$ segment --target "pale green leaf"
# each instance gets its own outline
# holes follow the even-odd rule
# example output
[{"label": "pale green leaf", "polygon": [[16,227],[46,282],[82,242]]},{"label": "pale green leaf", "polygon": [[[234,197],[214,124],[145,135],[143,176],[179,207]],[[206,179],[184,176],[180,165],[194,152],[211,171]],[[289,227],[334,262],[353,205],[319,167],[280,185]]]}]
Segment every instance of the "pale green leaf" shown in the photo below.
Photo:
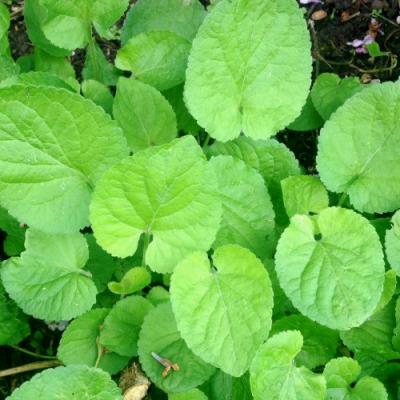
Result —
[{"label": "pale green leaf", "polygon": [[62,400],[70,400],[74,399],[85,400],[122,400],[122,396],[120,390],[107,373],[98,369],[81,366],[69,366],[67,367],[60,367],[53,369],[49,369],[37,374],[30,380],[26,382],[16,389],[11,396],[7,397],[7,400],[26,400],[31,399]]},{"label": "pale green leaf", "polygon": [[[215,371],[213,367],[207,364],[198,357],[192,353],[180,335],[169,303],[164,303],[159,305],[148,313],[142,326],[139,337],[138,346],[139,360],[144,371],[154,384],[169,393],[186,391],[195,388],[207,380]],[[152,353],[169,360],[173,363],[178,365],[179,371],[170,370],[166,377],[161,376],[165,368],[152,355]]]},{"label": "pale green leaf", "polygon": [[390,265],[396,272],[400,277],[400,210],[393,215],[391,221],[392,225],[390,230],[386,230],[385,243],[385,248],[388,261]]},{"label": "pale green leaf", "polygon": [[190,42],[194,37],[206,13],[201,3],[197,0],[193,0],[189,2],[182,0],[138,0],[130,10],[124,23],[121,36],[123,46],[133,37],[145,32],[162,31],[175,33]]},{"label": "pale green leaf", "polygon": [[177,135],[177,124],[175,115],[173,109],[164,97],[154,88],[146,84],[132,79],[120,78],[117,87],[117,91],[114,102],[113,111],[114,117],[123,130],[131,149],[135,152],[151,146],[167,143],[174,139]]},{"label": "pale green leaf", "polygon": [[15,87],[0,89],[0,139],[2,143],[2,151],[0,157],[0,204],[20,221],[45,232],[60,233],[73,232],[88,225],[89,204],[93,187],[104,171],[127,154],[128,150],[121,131],[105,112],[91,102],[75,94],[59,89],[40,87]]},{"label": "pale green leaf", "polygon": [[322,375],[316,374],[304,367],[296,368],[295,358],[302,348],[303,342],[301,333],[297,331],[286,331],[273,336],[264,344],[260,348],[250,368],[250,382],[253,395],[255,400],[264,400],[267,392],[269,400],[325,400],[326,385],[325,380]]},{"label": "pale green leaf", "polygon": [[301,315],[289,315],[291,316],[284,317],[274,322],[271,331],[271,336],[279,332],[287,330],[297,330],[301,332],[304,341],[303,346],[296,358],[297,365],[304,366],[310,369],[323,365],[335,356],[340,334],[315,322]]},{"label": "pale green leaf", "polygon": [[394,211],[400,208],[400,154],[397,150],[400,145],[400,136],[398,132],[398,111],[400,104],[400,85],[390,82],[369,87],[351,98],[341,107],[337,111],[321,130],[318,147],[317,166],[322,181],[328,190],[339,193],[343,192],[347,193],[353,206],[361,212],[380,213]]},{"label": "pale green leaf", "polygon": [[19,67],[10,57],[4,56],[0,54],[0,82],[4,80],[15,76],[19,73],[20,69]]},{"label": "pale green leaf", "polygon": [[288,217],[291,217],[296,214],[302,214],[317,213],[328,207],[329,203],[328,193],[318,178],[313,176],[300,175],[296,176],[290,176],[281,181],[283,200]]},{"label": "pale green leaf", "polygon": [[0,345],[10,345],[17,344],[27,337],[30,333],[30,329],[27,316],[20,310],[14,302],[7,297],[2,285],[0,283]]},{"label": "pale green leaf", "polygon": [[187,255],[196,250],[208,251],[218,230],[221,213],[221,205],[216,193],[216,178],[203,156],[202,151],[193,137],[188,136],[176,140],[167,145],[147,149],[127,158],[107,171],[97,185],[91,207],[91,220],[95,236],[99,244],[110,253],[119,257],[126,257],[135,253],[141,233],[153,236],[146,253],[146,262],[154,271],[163,273],[172,272],[177,263]]},{"label": "pale green leaf", "polygon": [[123,357],[115,353],[109,351],[99,354],[99,351],[103,352],[104,348],[99,345],[100,328],[109,312],[109,309],[102,309],[98,308],[88,312],[71,322],[63,334],[57,352],[57,357],[66,365],[81,365],[94,366],[96,365],[111,374],[116,373],[126,366],[130,357]]},{"label": "pale green leaf", "polygon": [[227,245],[217,249],[213,256],[213,266],[209,261],[206,253],[194,253],[178,264],[172,276],[171,287],[171,300],[179,331],[192,351],[206,361],[233,376],[241,376],[248,368],[258,348],[268,336],[271,324],[273,297],[270,279],[262,263],[248,250],[236,245]]},{"label": "pale green leaf", "polygon": [[152,32],[141,33],[133,37],[118,51],[115,64],[119,69],[124,70],[131,71],[134,77],[160,90],[167,90],[184,82],[185,78],[185,72],[191,44],[189,41],[173,32],[163,31],[150,31]]},{"label": "pale green leaf", "polygon": [[194,389],[192,390],[180,393],[173,394],[169,394],[168,396],[168,400],[206,400],[208,399],[206,395],[201,391],[198,389]]},{"label": "pale green leaf", "polygon": [[129,357],[137,356],[137,342],[141,326],[146,315],[153,307],[149,301],[139,296],[132,296],[121,300],[115,304],[105,319],[102,328],[99,341],[100,344],[109,350],[121,355]]},{"label": "pale green leaf", "polygon": [[6,35],[10,25],[10,14],[5,4],[1,3],[0,4],[0,38],[1,38]]},{"label": "pale green leaf", "polygon": [[382,295],[385,275],[382,247],[375,229],[365,218],[351,210],[333,207],[324,210],[313,219],[304,215],[295,215],[279,240],[276,256],[276,268],[280,284],[292,303],[304,315],[330,328],[345,330],[362,324],[374,311]]},{"label": "pale green leaf", "polygon": [[333,73],[322,73],[317,78],[311,91],[311,96],[312,102],[317,111],[325,121],[329,119],[332,113],[338,109],[349,98],[360,91],[364,88],[357,77],[350,77],[342,79],[337,75]]},{"label": "pale green leaf", "polygon": [[102,107],[108,114],[112,114],[113,103],[114,99],[108,87],[100,82],[93,80],[86,80],[82,82],[82,92],[83,96],[91,100],[96,104]]},{"label": "pale green leaf", "polygon": [[288,129],[301,132],[314,130],[319,128],[323,125],[323,121],[321,117],[316,110],[311,99],[311,96],[309,95],[300,115],[288,126]]},{"label": "pale green leaf", "polygon": [[212,9],[201,26],[193,44],[189,58],[185,87],[185,97],[189,109],[200,125],[214,138],[224,142],[238,137],[241,133],[256,139],[265,139],[275,134],[290,123],[299,115],[306,100],[311,81],[311,69],[310,40],[303,14],[295,0],[224,0]]},{"label": "pale green leaf", "polygon": [[88,258],[88,250],[86,241],[80,233],[64,235],[52,235],[30,230],[27,232],[25,244],[26,251],[22,253],[20,258],[15,258],[7,260],[1,269],[1,276],[5,288],[12,299],[28,314],[40,319],[53,320],[68,320],[84,313],[95,303],[97,291],[89,273],[82,269]]},{"label": "pale green leaf", "polygon": [[125,295],[137,292],[141,290],[147,286],[151,283],[151,274],[146,268],[142,267],[134,267],[126,272],[122,278],[120,282],[110,281],[108,285],[109,290],[116,294]]},{"label": "pale green leaf", "polygon": [[35,71],[46,72],[52,73],[71,84],[73,81],[77,82],[75,79],[75,72],[71,64],[67,58],[61,57],[56,57],[52,55],[47,53],[39,48],[35,48],[33,55],[33,59],[34,67]]},{"label": "pale green leaf", "polygon": [[272,139],[268,140],[254,140],[244,137],[243,137],[224,143],[217,142],[208,148],[209,155],[229,155],[242,160],[251,167],[257,170],[263,177],[268,187],[273,183],[280,184],[281,180],[289,176],[301,174],[299,164],[294,155],[285,145]]},{"label": "pale green leaf", "polygon": [[327,385],[327,393],[326,400],[386,400],[388,399],[386,390],[383,384],[376,378],[365,376],[357,381],[357,379],[361,372],[361,368],[357,361],[346,357],[333,359],[327,363],[323,372]]},{"label": "pale green leaf", "polygon": [[214,248],[227,244],[237,244],[247,248],[256,254],[259,258],[264,258],[266,248],[265,244],[266,238],[272,231],[274,227],[274,213],[270,197],[262,177],[252,168],[246,165],[243,161],[227,156],[217,156],[210,159],[210,164],[215,171],[218,183],[218,189],[223,208],[221,226],[217,234],[217,237],[213,245]]},{"label": "pale green leaf", "polygon": [[376,312],[385,307],[389,302],[392,298],[395,293],[396,289],[397,281],[396,271],[392,269],[391,269],[387,271],[386,271],[383,291],[379,302],[375,310],[375,312]]},{"label": "pale green leaf", "polygon": [[164,288],[165,287],[159,286],[154,286],[156,287],[152,287],[146,297],[154,306],[156,306],[161,303],[169,301],[170,297],[169,291]]},{"label": "pale green leaf", "polygon": [[198,125],[196,121],[191,115],[187,109],[186,105],[183,98],[183,85],[180,85],[163,92],[163,94],[169,102],[173,108],[176,115],[177,120],[178,130],[188,133],[193,134],[197,134],[201,129]]}]

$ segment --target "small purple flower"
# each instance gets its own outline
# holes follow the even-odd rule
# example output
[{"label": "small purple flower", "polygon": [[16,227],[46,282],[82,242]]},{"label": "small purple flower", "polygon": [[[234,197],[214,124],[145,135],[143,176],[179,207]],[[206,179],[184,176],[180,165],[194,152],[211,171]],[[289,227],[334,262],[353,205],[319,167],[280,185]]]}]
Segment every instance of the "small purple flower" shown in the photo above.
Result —
[{"label": "small purple flower", "polygon": [[366,48],[364,47],[374,42],[374,38],[370,35],[368,33],[362,40],[358,39],[356,39],[351,42],[347,42],[347,45],[351,46],[354,48],[355,48],[356,53],[361,54],[366,54],[367,52]]},{"label": "small purple flower", "polygon": [[322,1],[320,0],[300,0],[300,4],[304,5],[313,4],[322,4]]}]

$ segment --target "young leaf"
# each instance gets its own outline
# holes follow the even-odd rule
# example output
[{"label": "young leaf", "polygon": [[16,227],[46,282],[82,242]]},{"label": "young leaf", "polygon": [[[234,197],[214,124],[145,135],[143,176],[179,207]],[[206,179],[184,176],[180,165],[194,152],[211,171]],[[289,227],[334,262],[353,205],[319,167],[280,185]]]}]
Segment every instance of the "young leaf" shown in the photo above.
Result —
[{"label": "young leaf", "polygon": [[122,30],[121,37],[122,44],[125,45],[131,38],[144,32],[161,31],[170,32],[174,33],[190,42],[195,36],[197,31],[203,20],[206,13],[202,5],[198,0],[194,0],[187,2],[180,0],[138,0],[129,12],[126,19]]},{"label": "young leaf", "polygon": [[60,367],[53,369],[49,369],[37,374],[30,380],[26,382],[14,391],[12,395],[7,398],[9,400],[18,400],[39,399],[45,396],[46,400],[70,400],[78,397],[87,400],[122,400],[122,396],[120,390],[107,373],[98,369],[81,366],[70,366],[66,367]]},{"label": "young leaf", "polygon": [[346,100],[362,90],[364,88],[357,77],[350,77],[342,79],[337,75],[333,73],[323,73],[318,76],[311,91],[311,97],[313,104],[318,112],[326,122],[330,118],[331,114],[339,108]]},{"label": "young leaf", "polygon": [[287,214],[290,218],[296,214],[300,214],[317,213],[328,207],[329,203],[328,193],[318,178],[313,176],[300,175],[298,176],[290,176],[281,181],[283,200]]},{"label": "young leaf", "polygon": [[316,374],[304,367],[296,368],[295,358],[301,350],[303,343],[303,339],[301,333],[297,331],[286,331],[273,336],[264,344],[260,348],[250,368],[250,382],[253,395],[255,400],[264,400],[267,392],[269,400],[278,400],[282,399],[289,400],[305,399],[310,400],[325,400],[326,386],[325,380],[322,375]]},{"label": "young leaf", "polygon": [[215,239],[218,230],[221,213],[221,205],[216,193],[216,178],[203,156],[202,151],[193,137],[188,136],[174,141],[167,145],[150,148],[124,160],[107,171],[97,185],[91,207],[91,220],[95,236],[99,244],[110,253],[119,257],[126,257],[135,253],[141,234],[152,235],[153,238],[146,252],[146,262],[154,271],[163,273],[172,272],[176,264],[188,254],[197,250],[207,251]]},{"label": "young leaf", "polygon": [[93,80],[86,80],[82,82],[82,92],[83,96],[91,100],[96,104],[102,107],[108,114],[112,114],[113,103],[114,99],[111,93],[109,88],[105,85],[97,81]]},{"label": "young leaf", "polygon": [[[160,388],[169,393],[188,391],[198,386],[207,380],[215,371],[214,367],[208,364],[192,353],[180,335],[169,303],[164,303],[159,305],[148,313],[145,319],[140,332],[138,344],[138,350],[140,362],[147,376]],[[162,374],[166,367],[156,360],[153,356],[167,359],[170,363],[175,365],[179,370],[170,369],[164,378]]]},{"label": "young leaf", "polygon": [[198,389],[194,389],[189,391],[180,393],[170,394],[168,396],[168,400],[208,400],[206,395]]},{"label": "young leaf", "polygon": [[148,85],[132,79],[120,78],[117,87],[117,91],[114,102],[113,111],[114,117],[123,130],[129,145],[133,152],[141,150],[151,146],[164,144],[169,142],[177,136],[177,124],[175,115],[173,109],[164,97],[155,89]]},{"label": "young leaf", "polygon": [[134,77],[156,88],[161,91],[169,89],[184,82],[188,56],[190,51],[191,45],[189,41],[173,32],[163,31],[152,31],[137,35],[130,39],[125,46],[119,50],[115,61],[116,66],[122,70],[131,71]]},{"label": "young leaf", "polygon": [[2,285],[0,283],[0,345],[10,345],[17,344],[27,337],[30,333],[30,328],[28,323],[28,319],[12,300],[8,299]]},{"label": "young leaf", "polygon": [[266,248],[265,244],[266,238],[272,231],[274,227],[274,212],[268,191],[261,176],[255,170],[248,166],[243,161],[227,156],[217,156],[210,159],[210,164],[215,171],[218,183],[219,191],[223,207],[222,222],[215,241],[213,245],[214,248],[227,244],[237,244],[247,248],[256,254],[259,258],[264,258]]},{"label": "young leaf", "polygon": [[265,139],[273,135],[294,120],[299,114],[306,100],[311,81],[310,39],[302,12],[294,0],[224,0],[212,9],[202,25],[194,41],[189,58],[185,87],[185,97],[190,111],[202,127],[214,138],[224,142],[238,137],[242,133],[256,139]]},{"label": "young leaf", "polygon": [[345,330],[360,325],[372,314],[380,299],[383,289],[385,273],[382,248],[376,231],[365,218],[351,210],[333,207],[323,210],[315,219],[302,215],[295,215],[279,240],[276,256],[276,268],[280,284],[294,306],[300,310],[302,314],[330,328]]},{"label": "young leaf", "polygon": [[170,296],[169,291],[168,291],[164,288],[161,286],[154,286],[156,287],[152,287],[146,297],[147,301],[148,300],[155,306],[164,302],[166,302],[170,300]]},{"label": "young leaf", "polygon": [[50,235],[36,231],[28,230],[25,243],[26,251],[22,253],[20,258],[13,258],[6,261],[1,269],[1,277],[5,288],[12,299],[28,314],[40,319],[60,321],[61,320],[68,320],[84,313],[95,303],[97,290],[89,274],[82,269],[88,258],[88,250],[86,241],[80,233],[65,235]]},{"label": "young leaf", "polygon": [[121,131],[103,110],[79,96],[60,89],[40,87],[14,87],[0,90],[0,140],[2,140],[2,151],[0,157],[0,204],[19,220],[45,232],[66,233],[73,232],[88,225],[89,204],[93,187],[102,173],[128,153],[126,143]]},{"label": "young leaf", "polygon": [[236,245],[227,245],[217,249],[214,254],[213,261],[214,266],[210,265],[207,254],[198,252],[189,256],[177,266],[172,276],[171,285],[171,300],[178,327],[182,336],[192,351],[206,361],[233,376],[241,376],[248,368],[258,348],[267,337],[271,326],[272,307],[273,303],[271,283],[263,264],[248,250]]},{"label": "young leaf", "polygon": [[339,193],[344,192],[348,194],[351,202],[358,211],[371,213],[380,213],[393,211],[400,208],[400,155],[397,150],[400,145],[400,137],[397,133],[398,125],[398,105],[400,101],[400,85],[390,82],[379,85],[374,85],[354,96],[341,107],[323,127],[319,140],[317,162],[317,166],[322,181],[328,190]]},{"label": "young leaf", "polygon": [[130,357],[137,356],[137,342],[141,326],[146,315],[153,307],[149,301],[139,296],[131,296],[117,302],[106,317],[104,321],[100,335],[99,343],[107,349],[120,355]]},{"label": "young leaf", "polygon": [[122,295],[126,295],[140,291],[151,283],[151,276],[147,269],[143,267],[135,267],[126,272],[120,282],[113,281],[108,283],[109,290],[114,293]]},{"label": "young leaf", "polygon": [[71,322],[63,334],[57,352],[57,357],[66,365],[78,365],[97,366],[111,374],[116,373],[126,366],[129,360],[129,357],[124,357],[112,352],[106,351],[99,345],[100,328],[109,312],[109,309],[102,309],[98,308],[88,312]]},{"label": "young leaf", "polygon": [[387,400],[388,398],[386,390],[383,384],[378,379],[368,376],[364,376],[354,384],[361,372],[361,368],[357,361],[346,357],[333,359],[326,364],[323,374],[327,383],[327,393],[326,400],[348,399],[349,400]]},{"label": "young leaf", "polygon": [[339,339],[339,335],[337,332],[318,324],[311,320],[301,315],[289,315],[291,316],[284,317],[274,322],[271,331],[271,336],[277,333],[287,330],[296,330],[300,331],[303,337],[304,341],[302,349],[296,357],[297,365],[304,366],[310,369],[323,365],[335,356]]},{"label": "young leaf", "polygon": [[255,140],[241,136],[240,138],[224,143],[217,142],[208,148],[208,154],[213,156],[220,155],[230,155],[234,157],[243,160],[246,164],[255,169],[262,175],[269,189],[272,183],[280,184],[281,180],[289,176],[301,174],[299,164],[294,155],[284,144],[280,143],[273,139],[267,140]]},{"label": "young leaf", "polygon": [[396,272],[400,277],[400,209],[393,216],[391,221],[392,225],[391,229],[386,231],[385,242],[385,248],[388,261],[390,265]]}]

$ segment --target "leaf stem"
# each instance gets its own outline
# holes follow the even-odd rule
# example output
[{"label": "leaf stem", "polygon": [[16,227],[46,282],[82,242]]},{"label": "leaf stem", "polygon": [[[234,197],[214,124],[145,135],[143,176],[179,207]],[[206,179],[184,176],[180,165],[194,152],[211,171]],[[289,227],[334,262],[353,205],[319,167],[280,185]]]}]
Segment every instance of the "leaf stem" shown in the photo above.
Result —
[{"label": "leaf stem", "polygon": [[211,138],[208,134],[207,134],[206,138],[203,143],[203,147],[202,145],[203,148],[207,147],[207,145],[208,145]]},{"label": "leaf stem", "polygon": [[97,358],[94,367],[97,368],[99,367],[100,362],[103,355],[103,347],[100,343],[100,339],[98,336],[96,340],[97,348]]},{"label": "leaf stem", "polygon": [[48,356],[33,352],[20,347],[15,345],[9,345],[9,347],[13,348],[13,349],[31,356],[34,357],[39,358],[52,360],[56,360],[58,358],[54,356]]},{"label": "leaf stem", "polygon": [[8,369],[0,371],[0,378],[13,375],[22,373],[39,369],[44,369],[62,365],[62,362],[58,360],[51,360],[47,361],[40,361],[27,364],[21,366]]},{"label": "leaf stem", "polygon": [[141,266],[144,267],[146,267],[146,254],[147,250],[150,240],[150,236],[149,232],[145,232],[143,242],[142,260]]},{"label": "leaf stem", "polygon": [[348,195],[346,192],[344,192],[339,199],[337,206],[339,207],[343,207],[342,206],[347,199]]}]

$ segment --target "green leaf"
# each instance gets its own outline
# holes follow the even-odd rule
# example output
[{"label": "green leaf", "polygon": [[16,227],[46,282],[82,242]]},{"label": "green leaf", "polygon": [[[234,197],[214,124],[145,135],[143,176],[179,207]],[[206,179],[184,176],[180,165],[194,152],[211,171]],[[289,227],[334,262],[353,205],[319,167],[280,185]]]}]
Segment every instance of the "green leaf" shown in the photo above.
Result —
[{"label": "green leaf", "polygon": [[142,33],[156,31],[162,31],[174,33],[191,42],[195,36],[199,27],[201,24],[206,13],[202,5],[198,0],[194,0],[187,2],[180,0],[138,0],[130,10],[124,23],[121,35],[122,44],[124,45],[133,37]]},{"label": "green leaf", "polygon": [[241,376],[248,368],[258,348],[267,337],[271,326],[272,307],[273,303],[271,283],[263,264],[248,250],[236,245],[227,245],[217,249],[213,256],[213,266],[209,261],[206,253],[194,253],[178,264],[172,276],[171,287],[171,300],[178,327],[182,336],[192,351],[206,361],[233,376]]},{"label": "green leaf", "polygon": [[207,400],[207,396],[204,393],[197,389],[192,390],[180,393],[173,394],[169,394],[168,396],[168,400]]},{"label": "green leaf", "polygon": [[225,142],[239,136],[241,132],[255,139],[265,139],[275,134],[290,123],[299,115],[306,100],[311,81],[310,39],[302,11],[294,0],[224,0],[212,9],[202,25],[194,41],[189,58],[185,87],[185,97],[189,110],[203,128],[215,139]]},{"label": "green leaf", "polygon": [[88,312],[71,322],[63,334],[57,352],[57,357],[66,365],[81,365],[94,366],[98,363],[98,367],[103,369],[112,375],[125,367],[129,360],[129,357],[123,357],[112,352],[98,353],[105,350],[99,344],[100,328],[109,312],[109,309],[102,309],[98,308]]},{"label": "green leaf", "polygon": [[214,170],[217,178],[220,198],[221,198],[223,209],[221,225],[215,241],[213,245],[214,248],[227,244],[237,244],[247,248],[263,259],[266,254],[266,248],[265,244],[266,238],[273,230],[274,226],[274,213],[270,197],[268,191],[260,174],[240,160],[227,156],[217,156],[210,159],[210,164]]},{"label": "green leaf", "polygon": [[151,276],[147,269],[143,267],[135,267],[126,272],[120,282],[113,281],[108,283],[109,290],[116,294],[125,295],[137,292],[141,290],[147,286],[151,283]]},{"label": "green leaf", "polygon": [[95,236],[99,244],[110,253],[119,257],[126,257],[135,253],[140,236],[144,233],[153,237],[146,253],[146,262],[153,271],[165,273],[172,272],[176,264],[188,254],[197,250],[207,251],[211,246],[218,230],[221,213],[221,205],[216,193],[216,178],[203,156],[202,151],[193,137],[188,136],[174,141],[167,145],[151,148],[137,153],[133,156],[125,159],[107,171],[97,185],[91,207],[91,220]]},{"label": "green leaf", "polygon": [[100,336],[100,344],[109,350],[115,352],[120,355],[130,357],[137,356],[137,342],[141,326],[146,315],[153,307],[149,301],[139,296],[131,296],[117,302],[105,319],[102,328]]},{"label": "green leaf", "polygon": [[161,286],[156,286],[151,288],[146,297],[146,299],[150,301],[154,306],[156,306],[161,303],[169,301],[170,298],[169,291],[164,288]]},{"label": "green leaf", "polygon": [[346,357],[333,359],[326,364],[323,374],[327,383],[327,393],[326,400],[339,400],[343,399],[350,400],[386,400],[388,399],[386,390],[383,384],[377,379],[372,377],[366,376],[357,381],[357,379],[361,372],[361,368],[357,361]]},{"label": "green leaf", "polygon": [[107,86],[115,86],[121,74],[121,72],[112,64],[108,61],[100,47],[92,40],[90,40],[87,50],[87,53],[84,67],[82,71],[82,75],[85,80],[95,80],[100,82]]},{"label": "green leaf", "polygon": [[196,121],[191,115],[187,109],[186,105],[183,98],[183,85],[180,85],[163,92],[163,94],[173,108],[176,115],[177,120],[178,130],[187,133],[196,135],[201,129],[198,125]]},{"label": "green leaf", "polygon": [[392,298],[395,293],[396,289],[397,282],[396,271],[392,269],[386,271],[385,276],[384,287],[381,298],[374,312],[378,311],[386,306]]},{"label": "green leaf", "polygon": [[77,398],[88,400],[122,400],[122,398],[120,390],[108,374],[98,369],[81,366],[70,366],[66,367],[60,367],[53,369],[49,369],[37,374],[30,380],[26,382],[14,391],[12,395],[7,398],[7,400],[16,400],[39,399],[45,396],[46,400],[69,400]]},{"label": "green leaf", "polygon": [[109,28],[117,22],[127,8],[129,3],[128,0],[94,0],[82,5],[81,0],[65,0],[61,2],[56,2],[53,0],[38,0],[41,7],[40,18],[36,17],[36,22],[47,40],[59,48],[70,50],[83,47],[87,44],[90,39],[91,33],[91,26],[93,24],[100,36],[107,37]]},{"label": "green leaf", "polygon": [[379,85],[373,85],[350,99],[341,107],[323,127],[319,140],[317,162],[317,166],[322,181],[328,190],[339,193],[343,192],[347,193],[353,206],[361,212],[378,213],[394,211],[400,208],[400,155],[397,150],[400,145],[400,137],[397,133],[398,125],[398,109],[400,102],[400,94],[399,85],[390,82]]},{"label": "green leaf", "polygon": [[318,178],[313,176],[300,175],[296,176],[290,176],[281,181],[283,200],[287,214],[290,218],[296,214],[301,214],[318,213],[329,206],[329,200],[327,191]]},{"label": "green leaf", "polygon": [[0,88],[9,87],[18,84],[24,85],[45,86],[53,87],[58,88],[62,88],[73,92],[74,90],[67,82],[52,73],[46,72],[36,72],[32,71],[30,72],[24,73],[10,77],[4,80],[0,84]]},{"label": "green leaf", "polygon": [[86,241],[80,233],[64,235],[53,235],[42,233],[38,231],[28,230],[25,243],[26,251],[22,253],[20,258],[10,259],[4,263],[1,269],[1,276],[5,288],[12,299],[28,314],[40,319],[53,320],[57,321],[70,319],[82,314],[91,308],[95,302],[97,290],[89,274],[82,269],[88,258],[88,249]]},{"label": "green leaf", "polygon": [[7,35],[8,30],[10,25],[10,14],[5,4],[0,3],[0,38]]},{"label": "green leaf", "polygon": [[154,88],[146,84],[132,79],[120,78],[117,87],[117,91],[114,103],[113,111],[114,117],[123,130],[129,145],[133,152],[141,150],[151,146],[164,144],[169,142],[177,136],[177,124],[175,115],[173,109],[164,97]]},{"label": "green leaf", "polygon": [[297,331],[286,331],[275,335],[269,339],[266,343],[261,346],[250,368],[250,382],[253,395],[255,400],[264,400],[267,392],[269,400],[281,400],[279,399],[292,400],[304,399],[311,400],[325,400],[326,387],[325,380],[322,375],[316,374],[304,367],[296,368],[295,358],[301,350],[303,343],[302,334]]},{"label": "green leaf", "polygon": [[271,336],[277,333],[288,330],[297,330],[301,332],[304,340],[303,346],[296,358],[297,365],[304,366],[310,369],[323,365],[335,356],[339,338],[338,333],[330,329],[318,324],[311,320],[301,315],[289,315],[291,316],[284,317],[274,322],[271,331]]},{"label": "green leaf", "polygon": [[220,370],[217,371],[201,388],[208,397],[209,400],[252,400],[253,398],[250,388],[249,376],[248,372],[239,378],[233,377],[230,375],[226,374]]},{"label": "green leaf", "polygon": [[7,237],[5,239],[3,243],[4,252],[9,256],[16,256],[20,254],[24,249],[25,234],[25,230],[5,209],[0,207],[0,229],[7,233]]},{"label": "green leaf", "polygon": [[324,122],[319,114],[316,110],[312,102],[311,96],[309,95],[303,108],[301,113],[287,128],[293,131],[303,132],[314,130],[320,128]]},{"label": "green leaf", "polygon": [[372,314],[382,296],[385,273],[382,248],[377,233],[368,220],[353,211],[340,208],[333,207],[323,210],[315,219],[302,215],[295,215],[279,240],[276,256],[276,269],[281,286],[293,304],[302,314],[315,321],[330,328],[345,330],[360,325]]},{"label": "green leaf", "polygon": [[191,42],[175,33],[166,31],[150,31],[152,32],[141,33],[133,37],[118,51],[115,63],[118,68],[122,70],[131,71],[134,77],[160,90],[167,90],[184,82],[188,56],[191,46]]},{"label": "green leaf", "polygon": [[[344,104],[346,100],[362,90],[364,88],[357,77],[350,77],[342,79],[337,75],[333,73],[323,73],[318,76],[311,91],[311,97],[314,107],[326,122],[330,118],[331,114]],[[361,111],[359,112],[363,113],[365,112]]]},{"label": "green leaf", "polygon": [[[207,380],[215,371],[213,367],[207,364],[191,352],[180,335],[169,303],[164,303],[159,305],[148,313],[142,326],[139,337],[138,346],[139,360],[146,374],[156,386],[169,393],[188,391],[198,386]],[[153,358],[152,353],[155,353],[161,357],[169,360],[173,363],[179,365],[179,371],[171,370],[165,378],[162,375],[165,367]]]},{"label": "green leaf", "polygon": [[366,46],[368,52],[371,57],[380,57],[390,55],[390,52],[382,52],[378,43],[374,41],[373,42],[367,45]]},{"label": "green leaf", "polygon": [[30,335],[30,327],[28,323],[28,319],[12,300],[7,297],[2,285],[0,283],[0,345],[12,345],[17,344]]},{"label": "green leaf", "polygon": [[104,171],[127,154],[128,150],[121,131],[105,112],[88,100],[64,90],[44,87],[14,87],[0,90],[0,139],[2,143],[2,151],[0,157],[0,204],[20,221],[45,232],[60,233],[74,232],[88,225],[89,204],[93,187]]},{"label": "green leaf", "polygon": [[83,96],[91,100],[96,104],[103,108],[108,114],[112,114],[113,103],[114,99],[108,87],[100,82],[93,80],[86,80],[82,82],[82,92]]},{"label": "green leaf", "polygon": [[85,266],[85,270],[89,271],[98,290],[100,292],[104,291],[107,287],[108,283],[111,279],[118,266],[116,260],[110,255],[101,248],[96,242],[92,234],[86,234],[85,237],[88,244],[89,250],[89,258]]},{"label": "green leaf", "polygon": [[385,249],[388,261],[390,265],[396,272],[400,277],[400,210],[393,215],[391,221],[392,225],[391,229],[386,231],[385,242]]},{"label": "green leaf", "polygon": [[285,145],[272,139],[268,140],[254,140],[244,137],[239,138],[225,143],[216,142],[208,148],[209,155],[230,155],[234,157],[243,160],[246,164],[255,169],[262,175],[268,187],[275,183],[280,185],[280,181],[288,176],[301,174],[299,164],[294,155]]},{"label": "green leaf", "polygon": [[10,58],[6,56],[0,55],[0,82],[12,77],[18,75],[18,74],[20,70],[19,66]]}]

